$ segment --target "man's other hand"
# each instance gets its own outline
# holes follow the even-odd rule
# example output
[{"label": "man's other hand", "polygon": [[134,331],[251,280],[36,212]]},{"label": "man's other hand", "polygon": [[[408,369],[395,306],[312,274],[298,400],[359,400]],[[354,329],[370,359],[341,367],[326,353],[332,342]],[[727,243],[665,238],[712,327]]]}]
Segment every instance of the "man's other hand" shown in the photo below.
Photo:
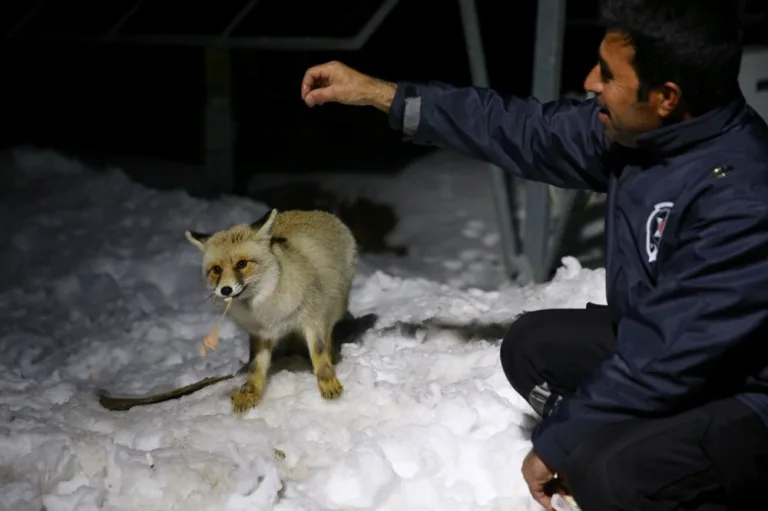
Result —
[{"label": "man's other hand", "polygon": [[334,61],[312,67],[305,72],[301,87],[301,98],[310,107],[330,102],[342,103],[348,105],[373,106],[385,112],[389,111],[397,86],[393,83],[383,81],[357,71],[340,62]]},{"label": "man's other hand", "polygon": [[553,480],[554,476],[552,472],[532,449],[524,459],[522,466],[522,473],[530,492],[534,499],[546,509],[552,511],[551,502],[551,498],[546,490],[548,483]]}]

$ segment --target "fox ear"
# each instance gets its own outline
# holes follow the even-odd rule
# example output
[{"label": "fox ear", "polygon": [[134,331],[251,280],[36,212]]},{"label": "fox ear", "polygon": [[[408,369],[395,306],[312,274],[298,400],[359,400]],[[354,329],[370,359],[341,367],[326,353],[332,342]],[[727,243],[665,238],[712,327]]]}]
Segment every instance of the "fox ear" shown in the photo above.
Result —
[{"label": "fox ear", "polygon": [[186,231],[185,234],[186,237],[189,242],[199,248],[201,251],[204,250],[204,246],[205,242],[209,239],[211,235],[197,232],[193,231]]},{"label": "fox ear", "polygon": [[273,231],[275,219],[278,213],[277,209],[272,209],[261,218],[251,224],[251,228],[257,230],[256,235],[258,237],[262,237],[271,238]]}]

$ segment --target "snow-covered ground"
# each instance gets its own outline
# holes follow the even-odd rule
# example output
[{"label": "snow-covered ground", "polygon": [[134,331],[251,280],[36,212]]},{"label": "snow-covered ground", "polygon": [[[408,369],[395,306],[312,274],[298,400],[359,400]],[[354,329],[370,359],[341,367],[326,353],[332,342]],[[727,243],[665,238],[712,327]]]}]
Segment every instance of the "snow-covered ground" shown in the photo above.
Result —
[{"label": "snow-covered ground", "polygon": [[[219,317],[206,299],[199,273],[199,252],[184,239],[184,230],[212,230],[262,215],[267,206],[234,197],[210,202],[189,197],[184,191],[155,191],[134,183],[119,168],[95,171],[55,153],[23,149],[5,158],[0,192],[0,511],[185,510],[186,511],[287,510],[523,511],[538,508],[529,496],[519,472],[532,424],[528,405],[512,391],[499,365],[498,338],[464,342],[447,332],[407,337],[393,328],[398,322],[420,322],[436,317],[450,322],[508,321],[522,311],[547,307],[582,307],[588,301],[604,303],[604,271],[581,269],[571,258],[550,284],[521,288],[500,285],[495,291],[466,288],[487,271],[481,263],[490,260],[496,234],[492,225],[492,202],[484,212],[468,207],[454,211],[461,224],[441,224],[425,199],[406,214],[400,240],[408,243],[419,239],[419,232],[439,235],[444,246],[425,245],[408,263],[380,256],[364,259],[352,297],[352,311],[356,315],[373,312],[380,316],[360,344],[345,345],[337,372],[345,390],[341,400],[326,403],[318,393],[314,377],[307,371],[281,370],[271,377],[262,404],[240,419],[231,414],[229,393],[240,381],[227,380],[188,397],[124,412],[108,412],[96,401],[95,390],[104,388],[120,394],[136,394],[180,386],[238,368],[247,355],[245,337],[226,319],[222,327],[218,349],[202,358],[198,344]],[[488,192],[471,188],[461,177],[436,177],[438,194],[451,187],[477,197]],[[460,236],[477,244],[451,248],[451,240]],[[452,160],[444,154],[437,156],[445,168]],[[471,272],[457,281],[450,280],[464,270]],[[286,454],[282,460],[273,456],[274,448]],[[405,187],[421,186],[418,182],[401,183]]]}]

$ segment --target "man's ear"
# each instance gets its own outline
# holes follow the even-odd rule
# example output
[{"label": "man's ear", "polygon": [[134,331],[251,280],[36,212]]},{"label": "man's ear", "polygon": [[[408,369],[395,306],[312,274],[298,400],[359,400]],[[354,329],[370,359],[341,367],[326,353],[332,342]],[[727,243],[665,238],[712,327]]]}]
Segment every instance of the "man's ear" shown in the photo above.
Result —
[{"label": "man's ear", "polygon": [[188,241],[202,251],[204,250],[204,246],[206,241],[210,238],[211,234],[206,234],[193,231],[186,231],[185,235]]},{"label": "man's ear", "polygon": [[651,102],[658,115],[665,119],[672,117],[676,113],[681,104],[682,96],[682,90],[675,82],[667,82],[651,91]]},{"label": "man's ear", "polygon": [[264,215],[263,217],[256,221],[251,224],[251,229],[257,229],[256,236],[261,238],[262,237],[271,238],[273,233],[274,225],[275,220],[278,213],[277,209],[272,209],[269,213]]}]

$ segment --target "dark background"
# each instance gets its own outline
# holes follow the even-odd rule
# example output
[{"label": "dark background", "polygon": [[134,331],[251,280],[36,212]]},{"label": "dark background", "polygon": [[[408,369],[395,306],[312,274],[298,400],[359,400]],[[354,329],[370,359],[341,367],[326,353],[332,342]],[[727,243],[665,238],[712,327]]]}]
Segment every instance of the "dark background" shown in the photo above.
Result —
[{"label": "dark background", "polygon": [[[204,52],[203,48],[35,41],[34,34],[44,31],[86,34],[104,32],[133,4],[133,0],[51,1],[17,38],[3,41],[2,146],[29,144],[55,148],[72,153],[132,155],[198,164],[203,162],[203,110],[205,95]],[[294,172],[322,169],[382,171],[398,169],[399,163],[427,149],[406,144],[388,128],[383,114],[373,109],[331,105],[309,110],[299,99],[299,85],[306,67],[336,58],[369,74],[389,79],[440,80],[460,85],[471,83],[457,1],[448,0],[403,0],[360,53],[334,52],[233,50],[234,97],[237,127],[237,163],[240,182],[259,172],[289,171]],[[510,2],[477,0],[491,86],[500,91],[525,96],[531,93],[536,0]],[[262,0],[234,33],[239,36],[354,35],[380,3],[375,0],[341,0],[314,2],[283,0]],[[127,33],[218,34],[246,1],[191,2],[148,0],[122,30]],[[594,62],[594,55],[602,33],[593,23],[597,10],[597,0],[569,0],[561,90],[580,90],[585,75]],[[0,28],[5,34],[33,2],[5,2],[0,9]],[[765,22],[750,29],[749,39],[766,41]],[[764,11],[763,2],[751,1],[748,12]]]}]

